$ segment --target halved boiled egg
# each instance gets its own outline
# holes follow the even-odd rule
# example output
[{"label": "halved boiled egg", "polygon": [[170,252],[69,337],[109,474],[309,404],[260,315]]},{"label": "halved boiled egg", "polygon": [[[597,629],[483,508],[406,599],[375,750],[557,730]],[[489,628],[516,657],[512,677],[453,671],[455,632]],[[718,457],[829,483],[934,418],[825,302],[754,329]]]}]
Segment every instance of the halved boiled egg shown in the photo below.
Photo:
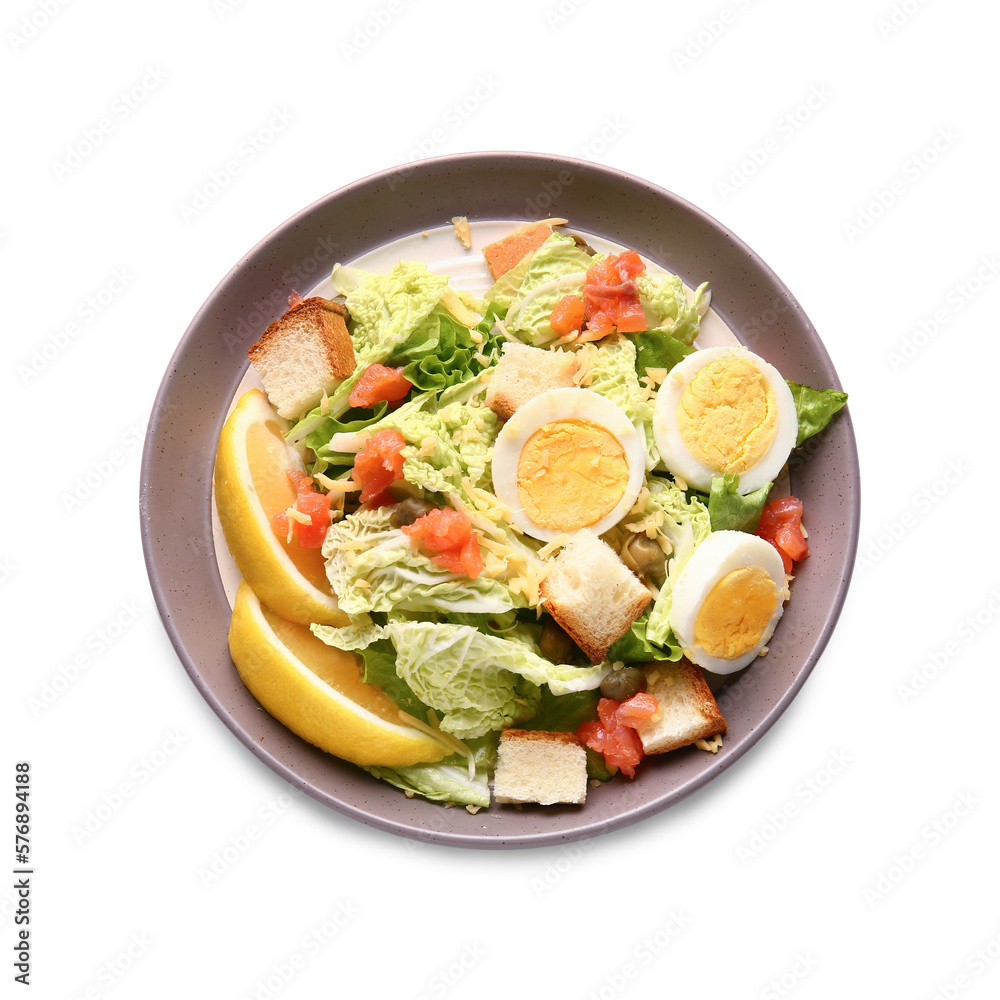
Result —
[{"label": "halved boiled egg", "polygon": [[695,351],[673,368],[658,391],[653,418],[654,438],[666,469],[692,487],[707,493],[713,477],[729,473],[739,474],[739,494],[747,494],[774,480],[784,465],[796,441],[798,426],[795,404],[788,385],[774,367],[744,347],[718,347]]},{"label": "halved boiled egg", "polygon": [[770,638],[781,615],[788,592],[782,560],[776,549],[760,537],[739,531],[723,530],[711,533],[694,551],[673,585],[670,625],[686,656],[694,663],[717,674],[728,674],[744,668],[755,658]]},{"label": "halved boiled egg", "polygon": [[530,536],[546,541],[585,528],[601,535],[625,516],[639,494],[645,475],[645,442],[622,409],[601,394],[583,388],[556,388],[544,392],[522,404],[504,425],[495,441],[492,462],[493,486],[498,497],[511,511],[514,524]]}]

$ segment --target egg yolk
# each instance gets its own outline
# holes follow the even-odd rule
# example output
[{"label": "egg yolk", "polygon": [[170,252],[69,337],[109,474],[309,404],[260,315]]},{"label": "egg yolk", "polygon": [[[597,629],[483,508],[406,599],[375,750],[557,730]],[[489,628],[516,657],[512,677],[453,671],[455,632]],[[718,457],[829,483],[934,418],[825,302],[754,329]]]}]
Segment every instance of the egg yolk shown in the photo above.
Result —
[{"label": "egg yolk", "polygon": [[694,635],[696,642],[711,655],[723,659],[735,659],[753,649],[760,641],[778,603],[779,595],[772,578],[760,567],[750,566],[733,570],[718,581],[703,602],[695,622]]},{"label": "egg yolk", "polygon": [[518,493],[521,506],[532,521],[542,528],[574,530],[594,524],[613,510],[627,490],[629,469],[624,450],[615,436],[604,427],[586,420],[558,420],[544,425],[532,434],[522,449],[517,468]]},{"label": "egg yolk", "polygon": [[766,453],[775,436],[777,428],[777,408],[774,393],[762,372],[750,362],[737,356],[724,356],[702,366],[691,379],[681,395],[677,410],[677,424],[680,435],[691,454],[705,466],[721,473],[742,473],[756,465]]}]

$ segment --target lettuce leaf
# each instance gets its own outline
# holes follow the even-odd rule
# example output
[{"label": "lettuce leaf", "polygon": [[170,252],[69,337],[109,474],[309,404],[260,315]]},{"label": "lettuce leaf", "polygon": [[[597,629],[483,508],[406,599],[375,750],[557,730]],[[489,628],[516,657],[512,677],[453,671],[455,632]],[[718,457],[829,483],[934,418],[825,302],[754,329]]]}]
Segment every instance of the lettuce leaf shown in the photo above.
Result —
[{"label": "lettuce leaf", "polygon": [[403,479],[424,492],[455,493],[465,496],[462,480],[468,478],[474,487],[487,482],[489,467],[488,455],[499,430],[499,420],[493,411],[484,407],[474,407],[462,402],[450,403],[434,411],[425,408],[432,398],[430,393],[418,396],[359,431],[333,435],[324,443],[318,443],[318,429],[309,437],[318,458],[334,464],[345,453],[361,451],[371,435],[386,429],[396,429],[408,443],[403,452]]},{"label": "lettuce leaf", "polygon": [[597,705],[600,695],[599,690],[583,691],[554,696],[547,688],[543,688],[539,710],[532,719],[521,724],[523,729],[556,732],[575,732],[582,722],[598,720]]},{"label": "lettuce leaf", "polygon": [[525,722],[535,714],[540,705],[540,685],[547,684],[554,695],[597,688],[606,671],[604,667],[580,667],[552,664],[520,643],[480,632],[471,626],[420,622],[391,622],[384,628],[397,651],[396,670],[420,699],[441,714],[440,727],[461,739],[480,736],[489,731]]},{"label": "lettuce leaf", "polygon": [[[458,612],[497,614],[525,604],[524,599],[514,594],[501,582],[483,575],[473,579],[447,571],[413,548],[408,537],[389,523],[389,513],[385,508],[362,509],[331,525],[322,549],[328,577],[341,609],[352,618],[374,612]],[[350,626],[351,648],[360,649],[364,641],[385,637],[376,626],[362,619],[357,625]],[[332,629],[332,646],[343,640],[338,629]]]},{"label": "lettuce leaf", "polygon": [[649,612],[642,615],[635,621],[627,632],[613,644],[608,653],[608,658],[610,662],[638,663],[659,660],[677,661],[682,655],[682,649],[672,633],[668,628],[661,642],[653,643],[648,636]]},{"label": "lettuce leaf", "polygon": [[[658,476],[647,477],[648,494],[647,507],[650,511],[663,511],[664,517],[660,529],[671,543],[672,551],[667,559],[665,579],[649,612],[644,639],[657,646],[672,646],[669,619],[672,602],[672,590],[677,578],[696,548],[710,533],[712,529],[709,511],[703,503],[695,497],[688,498],[673,482]],[[678,657],[668,656],[672,660]]]},{"label": "lettuce leaf", "polygon": [[723,477],[713,477],[707,504],[712,530],[736,530],[753,533],[756,529],[773,483],[768,483],[755,491],[742,496],[738,493],[739,475],[727,472]]},{"label": "lettuce leaf", "polygon": [[645,445],[647,470],[652,469],[660,460],[653,433],[653,406],[644,400],[636,365],[637,356],[635,343],[630,339],[619,337],[589,348],[596,352],[589,370],[590,379],[586,387],[606,397],[620,407],[643,436]]},{"label": "lettuce leaf", "polygon": [[654,329],[636,333],[633,337],[637,350],[637,356],[635,365],[637,373],[640,378],[645,375],[650,368],[670,370],[688,355],[694,352],[695,348],[685,343],[663,330]]},{"label": "lettuce leaf", "polygon": [[798,431],[796,446],[823,430],[846,403],[848,398],[847,394],[836,390],[828,389],[818,390],[805,385],[786,380],[795,402],[798,419]]},{"label": "lettuce leaf", "polygon": [[527,255],[517,264],[498,278],[484,296],[483,305],[487,315],[503,318],[513,303],[518,291],[523,283],[531,261],[531,255]]},{"label": "lettuce leaf", "polygon": [[[423,722],[428,723],[428,706],[421,702],[403,679],[398,676],[395,667],[396,654],[393,644],[388,639],[381,639],[359,650],[363,663],[363,682],[381,688],[390,699],[401,710]],[[327,642],[325,636],[315,631],[323,626],[313,626],[313,631]]]},{"label": "lettuce leaf", "polygon": [[396,767],[373,766],[364,768],[376,777],[399,788],[409,795],[418,794],[431,800],[489,808],[490,802],[489,775],[496,769],[498,733],[492,732],[478,739],[465,741],[474,758],[475,774],[470,778],[468,758],[458,754],[447,756],[438,762]]},{"label": "lettuce leaf", "polygon": [[477,768],[473,779],[469,777],[469,769],[464,758],[456,755],[435,764],[424,764],[395,767],[370,766],[363,768],[377,778],[383,780],[410,795],[418,794],[430,800],[488,808],[491,802],[488,770]]},{"label": "lettuce leaf", "polygon": [[649,330],[664,330],[682,344],[691,346],[699,333],[701,317],[707,309],[710,298],[707,283],[703,283],[695,291],[690,305],[682,280],[675,275],[648,272],[635,278],[637,290],[646,315]]}]

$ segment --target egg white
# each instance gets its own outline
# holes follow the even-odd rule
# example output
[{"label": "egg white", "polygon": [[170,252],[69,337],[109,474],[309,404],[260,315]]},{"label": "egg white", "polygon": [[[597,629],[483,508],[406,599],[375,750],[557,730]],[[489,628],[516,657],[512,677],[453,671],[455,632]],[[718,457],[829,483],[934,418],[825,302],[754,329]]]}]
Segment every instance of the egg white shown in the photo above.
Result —
[{"label": "egg white", "polygon": [[706,364],[726,355],[737,355],[754,365],[763,375],[774,395],[777,409],[777,421],[774,438],[762,458],[740,475],[738,493],[747,494],[774,480],[781,470],[795,444],[798,430],[797,413],[791,391],[779,372],[763,359],[742,347],[717,347],[695,351],[673,368],[658,391],[653,414],[654,439],[665,467],[672,474],[681,478],[690,486],[704,492],[710,490],[712,478],[723,473],[706,465],[691,453],[679,432],[676,415],[681,396],[696,373]]},{"label": "egg white", "polygon": [[492,461],[493,486],[497,496],[511,511],[513,523],[528,535],[547,542],[572,530],[544,527],[535,523],[521,505],[518,487],[518,468],[522,450],[532,435],[545,425],[555,421],[577,420],[590,422],[603,428],[616,438],[623,449],[628,469],[628,479],[624,493],[613,509],[601,519],[584,527],[599,535],[619,522],[634,504],[643,484],[645,473],[645,441],[622,409],[605,397],[591,390],[579,388],[555,388],[542,393],[521,405],[500,431],[494,445]]},{"label": "egg white", "polygon": [[[755,658],[771,637],[782,614],[788,592],[782,560],[776,549],[762,538],[741,531],[723,530],[711,533],[696,549],[678,576],[673,588],[669,620],[671,627],[687,658],[701,667],[718,674],[727,674],[743,669]],[[778,595],[776,606],[756,645],[741,656],[730,659],[716,657],[697,644],[694,636],[695,624],[703,603],[717,583],[731,572],[746,567],[760,567],[775,585]]]}]

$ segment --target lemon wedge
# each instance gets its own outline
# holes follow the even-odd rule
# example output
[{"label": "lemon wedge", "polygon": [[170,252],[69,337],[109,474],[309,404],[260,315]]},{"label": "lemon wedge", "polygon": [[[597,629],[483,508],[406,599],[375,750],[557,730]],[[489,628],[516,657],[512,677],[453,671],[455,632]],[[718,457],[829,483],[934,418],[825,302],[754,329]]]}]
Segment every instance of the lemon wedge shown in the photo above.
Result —
[{"label": "lemon wedge", "polygon": [[237,591],[229,634],[230,653],[243,683],[269,714],[307,741],[332,754],[357,764],[395,767],[439,760],[452,751],[418,729],[401,724],[397,707],[380,688],[363,682],[358,658],[352,653],[332,648],[313,635],[307,626],[282,619],[263,606],[244,580]]},{"label": "lemon wedge", "polygon": [[242,395],[220,434],[214,474],[215,499],[226,541],[242,577],[265,604],[280,616],[293,622],[344,625],[348,622],[330,589],[320,549],[301,549],[294,538],[290,544],[274,532],[270,518],[294,504],[296,494],[285,473],[290,469],[305,472],[300,454],[284,441],[290,425],[278,416],[263,393],[255,388]]}]

